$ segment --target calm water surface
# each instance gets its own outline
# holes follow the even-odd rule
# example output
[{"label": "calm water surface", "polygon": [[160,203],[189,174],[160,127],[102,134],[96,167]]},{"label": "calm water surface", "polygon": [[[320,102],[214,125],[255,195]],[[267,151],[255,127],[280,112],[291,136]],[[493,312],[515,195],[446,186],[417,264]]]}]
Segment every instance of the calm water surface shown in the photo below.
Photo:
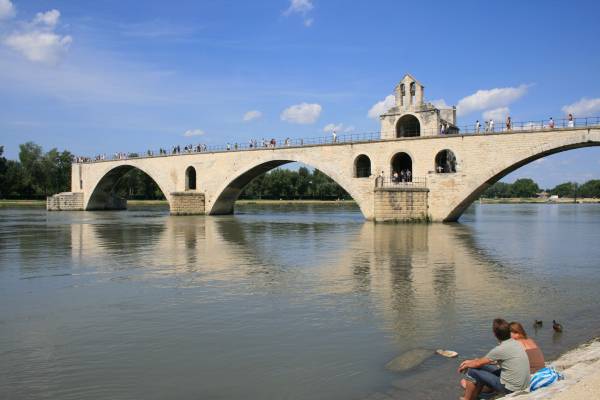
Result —
[{"label": "calm water surface", "polygon": [[[139,208],[125,212],[49,213],[36,209],[0,209],[0,399],[363,399],[378,393],[401,393],[404,398],[444,399],[457,398],[457,361],[434,356],[402,374],[385,370],[385,363],[411,349],[453,348],[464,358],[479,355],[495,344],[490,332],[490,320],[498,316],[523,321],[528,328],[535,318],[546,320],[544,328],[531,333],[550,357],[600,333],[600,205],[476,205],[457,224],[393,225],[366,223],[354,206],[247,206],[237,208],[237,215],[221,217],[170,217],[166,208]],[[550,322],[555,317],[567,327],[561,336],[553,335]]]}]

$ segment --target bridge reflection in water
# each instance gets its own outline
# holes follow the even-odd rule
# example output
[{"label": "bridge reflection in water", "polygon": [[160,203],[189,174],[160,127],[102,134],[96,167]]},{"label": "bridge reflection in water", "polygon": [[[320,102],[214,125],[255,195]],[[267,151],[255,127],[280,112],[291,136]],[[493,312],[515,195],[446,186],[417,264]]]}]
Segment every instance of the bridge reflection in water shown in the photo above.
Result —
[{"label": "bridge reflection in water", "polygon": [[[169,302],[197,304],[199,314],[195,315],[185,306],[184,320],[174,319],[177,325],[192,317],[197,334],[216,341],[216,332],[224,337],[218,351],[206,347],[206,341],[194,342],[197,347],[188,349],[214,368],[214,384],[221,382],[216,375],[231,374],[229,362],[252,369],[241,381],[239,391],[254,387],[252,381],[270,382],[268,377],[276,369],[278,379],[298,379],[325,393],[329,390],[322,377],[358,373],[363,378],[347,384],[349,393],[364,393],[371,383],[381,381],[381,368],[390,357],[411,349],[451,346],[460,350],[473,346],[473,335],[482,350],[488,341],[487,321],[499,314],[523,308],[527,303],[527,278],[514,279],[511,268],[486,257],[470,240],[471,228],[461,225],[395,225],[364,223],[359,219],[331,220],[319,217],[307,224],[302,215],[242,215],[213,218],[198,216],[180,218],[133,213],[94,213],[99,219],[91,224],[71,224],[73,266],[95,263],[113,279],[182,292]],[[204,326],[202,309],[215,307],[237,319],[233,328],[219,316],[211,315],[210,327]],[[281,359],[284,354],[303,365],[299,372]],[[416,381],[405,377],[403,392],[417,389]],[[427,367],[452,376],[447,364]],[[311,371],[305,369],[315,362],[324,364]],[[127,225],[119,223],[120,218],[129,218]],[[214,386],[214,394],[224,389]],[[194,363],[193,368],[207,368]],[[176,314],[180,306],[173,305]]]}]

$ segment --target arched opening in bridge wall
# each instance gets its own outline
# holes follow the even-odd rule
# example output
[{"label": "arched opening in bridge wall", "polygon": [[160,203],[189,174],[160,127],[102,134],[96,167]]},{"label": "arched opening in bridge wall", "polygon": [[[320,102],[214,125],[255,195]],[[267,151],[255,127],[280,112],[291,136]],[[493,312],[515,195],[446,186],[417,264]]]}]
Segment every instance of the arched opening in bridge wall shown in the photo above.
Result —
[{"label": "arched opening in bridge wall", "polygon": [[188,190],[196,190],[196,172],[195,167],[191,166],[186,169],[185,176],[185,189]]},{"label": "arched opening in bridge wall", "polygon": [[408,114],[401,117],[398,121],[396,125],[396,138],[407,137],[411,137],[420,136],[420,122],[416,116]]},{"label": "arched opening in bridge wall", "polygon": [[446,149],[439,152],[438,153],[435,158],[435,171],[438,173],[456,173],[456,158],[454,154],[451,150]]},{"label": "arched opening in bridge wall", "polygon": [[[207,202],[207,213],[211,215],[231,214],[234,210],[235,201],[243,194],[245,199],[323,199],[327,200],[348,199],[352,198],[346,188],[336,182],[327,174],[315,168],[311,171],[305,167],[301,167],[296,171],[276,168],[286,164],[297,162],[296,160],[272,160],[258,164],[242,173],[228,183],[224,183],[224,188],[217,192],[218,194],[213,202]],[[269,175],[265,174],[270,171]]]},{"label": "arched opening in bridge wall", "polygon": [[122,165],[112,169],[102,177],[94,189],[86,206],[86,210],[107,210],[126,209],[127,199],[146,200],[164,200],[165,196],[163,191],[150,175],[140,169],[130,165]]},{"label": "arched opening in bridge wall", "polygon": [[354,168],[354,172],[355,172],[354,176],[357,178],[367,178],[371,176],[371,162],[368,156],[361,154],[355,159]]},{"label": "arched opening in bridge wall", "polygon": [[390,176],[393,182],[408,182],[412,181],[412,159],[406,152],[401,152],[394,155],[391,160],[391,172]]}]

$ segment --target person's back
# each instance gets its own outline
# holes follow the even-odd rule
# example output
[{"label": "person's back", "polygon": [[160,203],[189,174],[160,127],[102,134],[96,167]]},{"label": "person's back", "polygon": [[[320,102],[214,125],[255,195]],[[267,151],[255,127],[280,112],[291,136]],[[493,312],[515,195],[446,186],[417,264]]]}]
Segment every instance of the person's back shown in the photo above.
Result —
[{"label": "person's back", "polygon": [[526,390],[529,385],[530,374],[529,359],[525,350],[521,344],[514,339],[510,338],[502,342],[488,353],[486,357],[496,362],[501,369],[500,380],[505,386],[510,391]]}]

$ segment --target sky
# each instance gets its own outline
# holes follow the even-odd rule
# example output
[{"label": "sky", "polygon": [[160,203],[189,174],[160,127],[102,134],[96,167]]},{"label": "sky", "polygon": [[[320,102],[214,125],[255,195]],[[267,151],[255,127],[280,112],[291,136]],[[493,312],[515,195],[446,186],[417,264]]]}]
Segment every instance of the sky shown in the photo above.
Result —
[{"label": "sky", "polygon": [[[0,142],[9,158],[18,158],[18,144],[33,140],[47,150],[54,147],[89,157],[99,153],[138,152],[189,143],[224,144],[228,142],[246,143],[249,139],[326,136],[334,128],[339,132],[378,132],[377,114],[387,106],[394,87],[407,72],[424,84],[427,101],[458,106],[458,126],[488,117],[502,118],[509,112],[514,122],[563,117],[570,110],[578,117],[600,116],[600,24],[596,23],[600,8],[599,1],[444,1],[410,2],[394,0],[237,0],[141,1],[125,0],[0,0]],[[508,181],[529,176],[546,188],[568,180],[600,179],[600,147],[559,153],[523,167],[504,179]]]}]

